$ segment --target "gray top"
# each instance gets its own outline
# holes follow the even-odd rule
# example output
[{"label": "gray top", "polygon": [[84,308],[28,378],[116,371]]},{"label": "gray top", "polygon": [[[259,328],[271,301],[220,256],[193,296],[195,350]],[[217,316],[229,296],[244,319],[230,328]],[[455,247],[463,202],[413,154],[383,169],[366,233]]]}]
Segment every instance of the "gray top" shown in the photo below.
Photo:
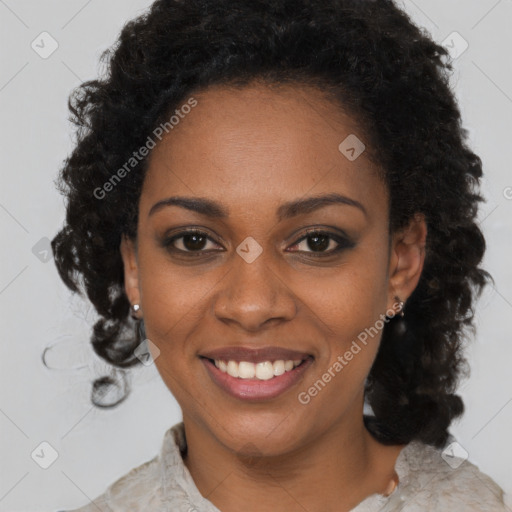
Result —
[{"label": "gray top", "polygon": [[[414,440],[402,449],[396,461],[395,469],[400,481],[394,492],[387,497],[377,494],[369,496],[357,505],[351,512],[411,512],[437,511],[464,512],[511,512],[505,505],[503,490],[488,476],[467,460],[449,459],[450,465],[441,455],[441,450]],[[93,502],[71,512],[222,512],[200,493],[182,459],[186,449],[184,423],[180,422],[169,429],[165,434],[160,454],[121,477]]]}]

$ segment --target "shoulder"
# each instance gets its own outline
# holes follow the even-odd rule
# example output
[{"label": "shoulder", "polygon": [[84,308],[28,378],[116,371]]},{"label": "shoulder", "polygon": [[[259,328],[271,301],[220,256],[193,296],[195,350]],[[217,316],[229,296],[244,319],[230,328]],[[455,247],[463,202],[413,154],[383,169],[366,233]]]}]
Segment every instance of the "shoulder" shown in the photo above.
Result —
[{"label": "shoulder", "polygon": [[479,470],[477,466],[466,459],[450,455],[450,450],[442,450],[417,441],[413,441],[403,449],[403,454],[398,462],[402,468],[407,467],[407,472],[404,476],[402,499],[406,504],[403,511],[425,510],[425,505],[434,510],[445,510],[471,512],[495,512],[506,511],[503,490],[487,475]]},{"label": "shoulder", "polygon": [[150,460],[133,469],[110,485],[105,492],[82,507],[80,508],[62,512],[117,512],[123,510],[129,510],[133,512],[147,510],[147,507],[161,504],[159,500],[160,486],[158,456]]},{"label": "shoulder", "polygon": [[186,449],[186,442],[183,421],[168,429],[164,436],[160,453],[150,460],[133,469],[110,485],[105,492],[81,508],[62,512],[124,512],[128,510],[132,512],[144,512],[148,510],[162,510],[162,505],[166,500],[173,499],[178,502],[183,502],[187,491],[192,486],[191,482],[186,480],[187,473],[180,453]]}]

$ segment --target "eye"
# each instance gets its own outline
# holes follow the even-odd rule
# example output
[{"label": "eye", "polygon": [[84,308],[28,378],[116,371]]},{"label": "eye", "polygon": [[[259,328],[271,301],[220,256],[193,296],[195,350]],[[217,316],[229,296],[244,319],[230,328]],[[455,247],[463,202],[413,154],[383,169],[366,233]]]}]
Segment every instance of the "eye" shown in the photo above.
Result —
[{"label": "eye", "polygon": [[318,230],[310,230],[306,232],[307,234],[298,240],[292,247],[293,248],[303,246],[303,249],[297,252],[306,252],[315,257],[329,256],[333,254],[354,246],[354,245],[349,239],[337,234],[316,229]]},{"label": "eye", "polygon": [[[297,240],[291,247],[292,249],[303,246],[300,250],[291,252],[304,252],[309,254],[314,257],[326,257],[339,252],[344,249],[354,247],[354,243],[349,240],[348,238],[338,234],[318,229],[307,230],[306,235]],[[198,229],[190,229],[178,233],[164,240],[162,244],[165,248],[171,252],[185,254],[188,256],[200,256],[206,253],[217,252],[221,251],[214,246],[219,246],[207,233]],[[208,250],[208,243],[212,246]]]},{"label": "eye", "polygon": [[210,252],[210,250],[205,250],[205,246],[210,242],[217,245],[208,235],[207,233],[197,229],[191,229],[189,230],[183,231],[165,240],[163,244],[167,249],[174,252],[191,253],[198,253],[197,255],[206,252]]}]

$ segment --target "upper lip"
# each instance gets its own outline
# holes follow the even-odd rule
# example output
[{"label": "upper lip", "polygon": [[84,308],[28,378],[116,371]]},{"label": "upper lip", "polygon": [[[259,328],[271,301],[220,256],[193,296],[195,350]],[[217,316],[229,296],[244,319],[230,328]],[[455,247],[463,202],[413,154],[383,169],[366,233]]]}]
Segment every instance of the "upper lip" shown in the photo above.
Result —
[{"label": "upper lip", "polygon": [[230,360],[238,362],[244,361],[256,363],[265,361],[286,360],[304,360],[311,356],[311,354],[306,353],[275,346],[270,346],[258,348],[253,348],[238,346],[232,346],[230,347],[225,347],[201,353],[200,356],[210,359],[228,361]]}]

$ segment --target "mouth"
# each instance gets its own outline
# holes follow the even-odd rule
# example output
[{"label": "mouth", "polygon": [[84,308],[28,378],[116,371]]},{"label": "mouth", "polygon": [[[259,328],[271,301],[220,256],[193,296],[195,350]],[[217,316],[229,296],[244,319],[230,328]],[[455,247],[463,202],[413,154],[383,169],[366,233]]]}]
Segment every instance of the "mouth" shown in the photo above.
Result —
[{"label": "mouth", "polygon": [[301,358],[293,359],[264,359],[260,356],[255,358],[251,361],[215,358],[200,356],[202,362],[206,368],[213,382],[232,397],[242,400],[257,401],[264,401],[277,397],[297,384],[314,361],[314,357],[303,353]]}]

